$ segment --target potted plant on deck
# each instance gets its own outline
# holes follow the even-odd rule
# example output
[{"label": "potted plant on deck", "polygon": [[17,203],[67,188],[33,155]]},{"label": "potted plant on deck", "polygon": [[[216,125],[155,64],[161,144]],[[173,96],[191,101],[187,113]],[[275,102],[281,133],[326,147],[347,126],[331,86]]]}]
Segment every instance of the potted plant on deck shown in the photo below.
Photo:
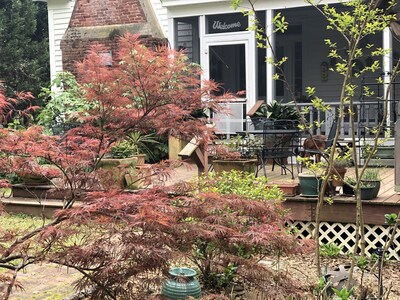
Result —
[{"label": "potted plant on deck", "polygon": [[322,179],[321,181],[321,176],[319,176],[311,172],[303,172],[298,174],[301,196],[306,197],[318,197],[318,195],[320,190]]},{"label": "potted plant on deck", "polygon": [[137,157],[137,165],[144,165],[146,156],[150,157],[153,155],[150,146],[154,144],[158,144],[159,142],[156,137],[156,135],[152,133],[148,134],[143,134],[139,132],[133,132],[128,134],[126,138],[119,142],[114,145],[111,149],[111,157],[116,158]]},{"label": "potted plant on deck", "polygon": [[375,193],[375,186],[373,183],[369,182],[361,182],[360,189],[360,199],[363,200],[371,200],[375,198],[376,198]]},{"label": "potted plant on deck", "polygon": [[323,171],[326,166],[324,162],[315,162],[311,161],[308,157],[306,158],[298,157],[298,161],[305,165],[306,170],[298,174],[299,184],[300,186],[301,196],[308,197],[318,197],[322,182],[322,177]]},{"label": "potted plant on deck", "polygon": [[347,167],[349,167],[350,163],[348,158],[340,156],[336,156],[333,162],[333,169],[331,173],[331,183],[333,187],[336,187],[343,186],[344,182],[343,182],[345,175],[347,171]]},{"label": "potted plant on deck", "polygon": [[151,166],[145,164],[145,158],[152,155],[149,145],[158,143],[156,136],[152,133],[148,134],[144,134],[137,132],[129,133],[126,138],[116,143],[110,150],[109,157],[103,158],[100,162],[99,167],[111,169],[112,168],[113,177],[118,183],[120,187],[135,189],[150,185]]},{"label": "potted plant on deck", "polygon": [[52,165],[42,164],[40,160],[21,157],[13,157],[10,162],[15,169],[14,173],[19,178],[20,182],[12,185],[13,197],[40,198],[63,198],[63,195],[57,192],[51,180],[57,178],[61,178],[62,174],[59,169],[58,169]]},{"label": "potted plant on deck", "polygon": [[[373,153],[369,163],[369,166],[394,166],[394,157],[395,149],[394,145],[387,145],[381,144],[376,147],[376,151]],[[367,157],[370,152],[371,154],[372,150],[372,149],[371,145],[364,145],[362,148],[362,152],[363,158]]]},{"label": "potted plant on deck", "polygon": [[250,116],[254,129],[259,130],[263,130],[264,122],[267,120],[292,120],[295,122],[299,122],[299,116],[296,110],[293,102],[285,103],[281,101],[275,100],[270,103],[260,103],[263,101],[258,101],[254,107],[256,110]]},{"label": "potted plant on deck", "polygon": [[137,164],[137,157],[121,157],[117,158],[110,156],[100,160],[97,166],[102,172],[100,180],[101,184],[104,188],[110,187],[114,187],[125,188],[126,186],[125,179],[125,175],[134,170]]},{"label": "potted plant on deck", "polygon": [[232,170],[248,172],[252,173],[256,173],[258,163],[258,159],[256,157],[256,149],[259,142],[258,140],[249,140],[238,136],[225,141],[220,141],[220,143],[214,146],[213,153],[213,167],[215,172],[231,171]]},{"label": "potted plant on deck", "polygon": [[353,196],[354,194],[354,186],[356,185],[357,181],[352,177],[346,177],[343,182],[343,193],[344,195],[348,195]]},{"label": "potted plant on deck", "polygon": [[379,174],[379,168],[367,168],[361,178],[361,182],[362,182],[364,186],[375,187],[372,191],[372,199],[377,197],[380,189],[381,184],[381,180]]}]

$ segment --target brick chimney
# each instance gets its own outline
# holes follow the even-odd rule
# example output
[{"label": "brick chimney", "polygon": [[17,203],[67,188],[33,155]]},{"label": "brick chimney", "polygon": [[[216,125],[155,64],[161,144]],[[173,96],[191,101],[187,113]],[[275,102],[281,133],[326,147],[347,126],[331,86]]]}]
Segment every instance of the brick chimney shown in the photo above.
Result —
[{"label": "brick chimney", "polygon": [[62,39],[60,44],[62,52],[63,66],[63,71],[70,71],[74,73],[74,63],[83,59],[87,51],[93,43],[98,42],[110,49],[111,54],[115,51],[117,38],[127,32],[140,34],[145,43],[149,46],[156,44],[166,43],[166,41],[149,0],[76,0],[75,5],[70,21],[69,26]]}]

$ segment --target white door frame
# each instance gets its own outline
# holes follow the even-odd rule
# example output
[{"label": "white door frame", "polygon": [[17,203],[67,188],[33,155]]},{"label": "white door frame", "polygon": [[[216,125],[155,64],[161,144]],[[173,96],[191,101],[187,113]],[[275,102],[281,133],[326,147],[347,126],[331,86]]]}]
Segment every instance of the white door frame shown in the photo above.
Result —
[{"label": "white door frame", "polygon": [[244,44],[245,46],[246,83],[246,94],[247,112],[256,102],[256,90],[257,86],[256,81],[256,45],[253,31],[245,32],[224,33],[214,34],[205,34],[205,16],[200,16],[200,32],[201,40],[200,51],[201,53],[200,58],[200,62],[203,72],[203,79],[210,79],[209,68],[209,47],[214,46]]}]

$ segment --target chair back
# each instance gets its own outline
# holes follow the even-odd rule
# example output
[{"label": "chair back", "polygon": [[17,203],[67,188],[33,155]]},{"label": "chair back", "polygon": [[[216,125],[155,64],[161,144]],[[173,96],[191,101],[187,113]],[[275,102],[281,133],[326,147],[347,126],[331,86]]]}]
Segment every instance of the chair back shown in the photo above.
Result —
[{"label": "chair back", "polygon": [[337,119],[335,118],[332,123],[332,125],[329,132],[326,142],[325,149],[326,149],[330,148],[333,144],[333,142],[336,132],[338,124]]},{"label": "chair back", "polygon": [[[264,146],[277,148],[281,148],[283,147],[287,148],[293,145],[295,140],[297,144],[297,139],[299,136],[298,123],[293,120],[266,120],[263,125],[263,132]],[[277,130],[281,133],[271,134],[270,130]],[[285,130],[291,131],[286,134]],[[293,131],[294,130],[297,132],[293,133]]]}]

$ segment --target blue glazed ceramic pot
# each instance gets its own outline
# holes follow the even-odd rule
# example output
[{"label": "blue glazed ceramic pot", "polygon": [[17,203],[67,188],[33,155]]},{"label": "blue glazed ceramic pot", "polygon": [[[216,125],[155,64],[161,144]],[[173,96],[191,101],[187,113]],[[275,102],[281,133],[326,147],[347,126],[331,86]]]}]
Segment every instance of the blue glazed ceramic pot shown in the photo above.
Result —
[{"label": "blue glazed ceramic pot", "polygon": [[180,267],[182,268],[172,268],[168,273],[172,276],[163,283],[161,294],[171,300],[183,300],[190,296],[196,298],[200,298],[201,294],[201,289],[200,285],[198,281],[195,277],[196,275],[196,271],[190,268]]}]

